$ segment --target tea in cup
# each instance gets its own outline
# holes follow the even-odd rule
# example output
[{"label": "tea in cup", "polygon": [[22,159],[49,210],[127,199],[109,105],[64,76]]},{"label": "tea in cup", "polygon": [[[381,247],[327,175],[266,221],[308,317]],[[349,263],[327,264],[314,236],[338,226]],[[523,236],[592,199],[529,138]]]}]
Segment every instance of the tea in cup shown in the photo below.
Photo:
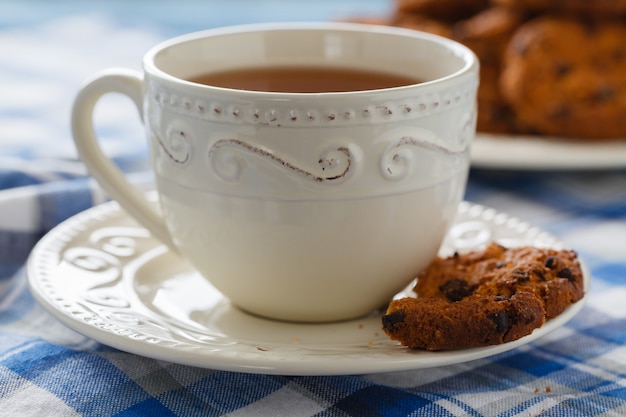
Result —
[{"label": "tea in cup", "polygon": [[[178,37],[152,48],[143,59],[143,72],[114,69],[97,74],[77,95],[72,114],[73,135],[81,158],[105,190],[133,217],[188,262],[235,305],[248,312],[272,319],[306,322],[323,322],[357,318],[382,307],[434,259],[465,192],[471,144],[475,133],[478,62],[471,50],[451,40],[407,29],[340,23],[252,25],[215,29]],[[125,94],[135,102],[148,135],[159,204],[156,208],[99,149],[92,120],[93,109],[102,95],[114,92]]]}]

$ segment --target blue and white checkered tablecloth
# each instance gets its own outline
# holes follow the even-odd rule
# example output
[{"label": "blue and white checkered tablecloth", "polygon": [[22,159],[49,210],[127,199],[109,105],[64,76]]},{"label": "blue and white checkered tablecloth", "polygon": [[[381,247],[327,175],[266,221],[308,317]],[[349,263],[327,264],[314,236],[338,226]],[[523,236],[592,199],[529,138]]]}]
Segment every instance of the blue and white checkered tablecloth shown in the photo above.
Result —
[{"label": "blue and white checkered tablecloth", "polygon": [[[114,65],[138,68],[142,54],[153,44],[174,35],[220,25],[276,20],[325,20],[354,15],[385,13],[391,6],[387,0],[318,0],[307,2],[281,0],[183,1],[178,2],[127,0],[80,2],[75,1],[3,0],[0,11],[0,416],[215,416],[219,415],[335,416],[621,416],[626,415],[626,169],[560,172],[472,170],[466,199],[510,214],[545,229],[579,252],[592,272],[592,286],[585,309],[565,326],[528,345],[489,358],[437,368],[381,374],[325,377],[245,374],[184,366],[129,354],[98,343],[67,328],[35,302],[27,286],[24,264],[34,244],[59,222],[106,199],[76,157],[69,130],[70,103],[83,80],[97,70]],[[138,184],[150,186],[146,143],[132,103],[109,96],[97,109],[96,120],[105,149]]]}]

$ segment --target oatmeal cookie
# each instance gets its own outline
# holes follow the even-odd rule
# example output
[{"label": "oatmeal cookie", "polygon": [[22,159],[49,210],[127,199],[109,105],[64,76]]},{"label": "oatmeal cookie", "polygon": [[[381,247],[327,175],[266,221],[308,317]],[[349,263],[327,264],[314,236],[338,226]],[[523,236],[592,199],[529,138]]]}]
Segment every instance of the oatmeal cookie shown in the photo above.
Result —
[{"label": "oatmeal cookie", "polygon": [[626,15],[626,0],[491,0],[495,4],[511,8],[525,10],[538,13],[547,13],[563,15],[566,14],[574,14],[589,17],[612,17],[616,15]]},{"label": "oatmeal cookie", "polygon": [[555,317],[584,296],[583,274],[575,252],[571,250],[559,250],[530,247],[506,248],[497,244],[491,244],[484,249],[445,258],[437,258],[418,278],[415,288],[418,298],[408,297],[392,301],[383,319],[383,330],[393,339],[413,348],[437,350],[484,346],[512,341],[530,333],[542,325],[544,321]]},{"label": "oatmeal cookie", "polygon": [[478,108],[477,130],[482,132],[499,133],[514,133],[518,132],[515,114],[510,106],[504,99],[500,91],[499,82],[504,51],[512,35],[525,19],[525,14],[514,10],[500,7],[490,7],[467,19],[457,22],[454,26],[452,38],[465,45],[475,52],[480,61],[480,83],[477,96]]},{"label": "oatmeal cookie", "polygon": [[592,22],[569,18],[541,17],[523,24],[515,33],[508,44],[503,63],[500,85],[503,96],[515,112],[520,122],[530,130],[546,135],[588,139],[622,138],[626,136],[626,48],[626,24],[614,21]]},{"label": "oatmeal cookie", "polygon": [[401,12],[415,13],[423,15],[430,18],[439,19],[451,22],[465,18],[474,14],[484,9],[489,6],[489,0],[396,0],[396,9]]},{"label": "oatmeal cookie", "polygon": [[477,120],[476,125],[477,131],[492,134],[520,134],[525,132],[517,123],[516,115],[508,104],[499,99],[494,100],[487,98],[479,97],[477,101],[479,110],[477,114]]},{"label": "oatmeal cookie", "polygon": [[345,18],[338,20],[340,22],[353,23],[382,26],[393,26],[393,21],[391,17],[384,16],[368,15],[363,15],[361,16],[354,16],[349,18]]},{"label": "oatmeal cookie", "polygon": [[479,59],[482,65],[498,65],[501,63],[506,46],[513,34],[525,19],[526,15],[522,12],[511,9],[499,7],[490,7],[464,20],[455,23],[453,33],[453,39],[464,44],[475,52]]},{"label": "oatmeal cookie", "polygon": [[392,26],[402,27],[434,34],[445,37],[450,38],[452,37],[453,28],[451,24],[447,22],[422,15],[414,13],[408,13],[397,11],[391,21]]}]

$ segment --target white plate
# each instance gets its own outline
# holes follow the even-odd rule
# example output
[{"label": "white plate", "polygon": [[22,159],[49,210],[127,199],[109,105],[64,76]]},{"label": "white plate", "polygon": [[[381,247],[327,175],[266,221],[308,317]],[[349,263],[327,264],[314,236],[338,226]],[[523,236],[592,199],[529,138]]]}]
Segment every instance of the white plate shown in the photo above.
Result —
[{"label": "white plate", "polygon": [[562,170],[605,169],[622,168],[626,167],[626,140],[619,140],[602,142],[592,142],[528,136],[518,136],[496,135],[478,133],[474,142],[471,155],[472,166],[479,168],[538,170]]},{"label": "white plate", "polygon": [[[104,344],[132,353],[172,362],[216,369],[256,373],[302,375],[329,375],[385,372],[442,366],[486,357],[526,344],[562,326],[582,308],[583,302],[577,303],[530,335],[516,341],[496,346],[447,352],[428,352],[408,349],[389,339],[382,331],[380,313],[362,319],[330,324],[301,324],[272,321],[246,314],[231,306],[225,298],[180,259],[155,240],[113,202],[87,210],[59,225],[40,241],[29,258],[27,269],[30,288],[38,302],[69,327]],[[486,207],[462,203],[455,223],[442,247],[442,255],[478,247],[494,240],[509,246],[528,244],[561,248],[562,244],[542,230]]]}]

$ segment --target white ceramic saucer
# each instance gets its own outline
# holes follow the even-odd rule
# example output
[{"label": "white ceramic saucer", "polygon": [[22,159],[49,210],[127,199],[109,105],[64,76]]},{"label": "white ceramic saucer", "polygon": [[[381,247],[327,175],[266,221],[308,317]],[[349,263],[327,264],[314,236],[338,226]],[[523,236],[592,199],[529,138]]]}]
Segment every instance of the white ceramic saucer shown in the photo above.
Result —
[{"label": "white ceramic saucer", "polygon": [[[331,375],[385,372],[442,366],[490,356],[528,343],[562,326],[582,308],[583,302],[579,302],[528,336],[516,341],[492,347],[445,352],[427,352],[407,349],[390,340],[382,331],[380,314],[345,322],[326,324],[298,324],[273,321],[249,315],[235,308],[185,262],[169,251],[113,202],[87,210],[59,225],[38,243],[28,260],[28,277],[31,290],[38,302],[69,327],[104,344],[132,353],[172,362],[216,369],[256,373],[302,375]],[[482,206],[462,203],[455,223],[442,247],[442,255],[478,247],[494,240],[509,246],[528,244],[561,248],[561,244],[549,234],[507,215]],[[590,279],[585,272],[586,284]]]}]

